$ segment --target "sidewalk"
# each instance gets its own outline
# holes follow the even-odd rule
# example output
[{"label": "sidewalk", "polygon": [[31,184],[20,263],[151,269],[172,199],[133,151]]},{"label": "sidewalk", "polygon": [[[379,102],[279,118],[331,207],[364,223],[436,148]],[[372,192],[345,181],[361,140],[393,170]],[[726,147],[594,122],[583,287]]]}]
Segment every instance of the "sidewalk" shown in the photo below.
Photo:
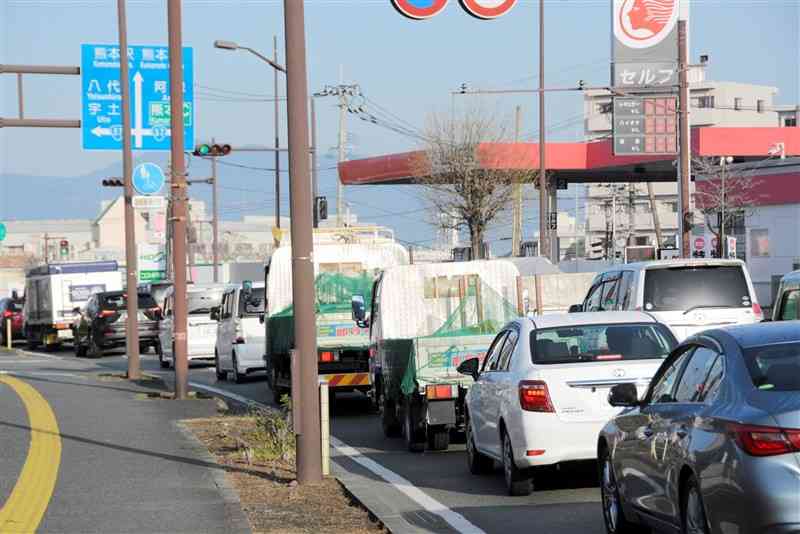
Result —
[{"label": "sidewalk", "polygon": [[[5,507],[12,493],[24,492],[26,481],[41,494],[41,487],[47,487],[48,467],[56,474],[55,485],[37,532],[86,532],[151,533],[249,532],[249,527],[235,494],[226,483],[224,471],[214,462],[199,442],[180,428],[179,420],[216,415],[217,409],[215,400],[177,401],[147,398],[146,394],[158,391],[160,382],[135,384],[113,376],[90,361],[53,358],[40,354],[0,351],[0,426],[0,504],[0,519],[16,512]],[[38,407],[21,399],[19,382],[35,389],[44,400]],[[47,404],[51,409],[58,427],[58,433],[43,431],[40,414]],[[0,526],[2,532],[15,531],[8,523]],[[16,510],[18,517],[29,511]]]}]

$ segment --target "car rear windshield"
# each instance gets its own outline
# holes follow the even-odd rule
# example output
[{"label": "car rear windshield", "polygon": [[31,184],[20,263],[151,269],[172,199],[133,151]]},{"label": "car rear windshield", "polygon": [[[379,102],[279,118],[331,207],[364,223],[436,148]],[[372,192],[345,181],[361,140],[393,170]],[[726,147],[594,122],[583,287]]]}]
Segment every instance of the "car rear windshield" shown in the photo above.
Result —
[{"label": "car rear windshield", "polygon": [[239,308],[240,316],[248,316],[259,315],[265,312],[265,288],[252,288],[248,297],[246,297],[246,293],[242,292],[239,300]]},{"label": "car rear windshield", "polygon": [[189,315],[207,315],[211,313],[212,308],[219,306],[221,302],[222,294],[222,290],[216,291],[194,292],[188,293],[188,311]]},{"label": "car rear windshield", "polygon": [[644,310],[649,311],[684,311],[698,307],[715,308],[730,308],[751,307],[752,303],[742,266],[710,266],[666,268],[651,269],[646,271],[644,286]]},{"label": "car rear windshield", "polygon": [[533,364],[552,364],[624,360],[664,359],[678,343],[667,327],[660,324],[613,324],[554,328],[544,329],[532,332],[530,339]]},{"label": "car rear windshield", "polygon": [[783,343],[746,348],[743,352],[747,366],[754,384],[759,390],[774,391],[800,391],[800,343]]},{"label": "car rear windshield", "polygon": [[[114,294],[102,297],[100,305],[101,309],[106,310],[117,310],[121,311],[127,309],[127,295],[123,294]],[[157,306],[156,302],[150,294],[140,293],[138,296],[138,307],[140,310],[156,308]]]}]

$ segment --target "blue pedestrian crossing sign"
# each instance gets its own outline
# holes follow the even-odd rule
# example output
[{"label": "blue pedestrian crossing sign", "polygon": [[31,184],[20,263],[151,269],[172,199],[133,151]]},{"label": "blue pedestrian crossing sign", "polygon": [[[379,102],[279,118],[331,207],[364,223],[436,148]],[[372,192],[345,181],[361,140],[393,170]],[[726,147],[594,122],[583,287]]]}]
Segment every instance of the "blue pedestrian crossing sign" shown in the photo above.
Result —
[{"label": "blue pedestrian crossing sign", "polygon": [[[85,150],[120,150],[122,146],[122,106],[120,76],[120,50],[118,46],[105,44],[82,44],[81,50],[82,106],[82,145]],[[169,73],[169,52],[167,46],[128,46],[127,57],[129,62],[132,150],[169,150],[171,143],[170,119],[171,115]],[[191,47],[183,47],[183,84],[184,104],[183,112],[185,140],[184,148],[189,151],[194,145],[193,51]]]},{"label": "blue pedestrian crossing sign", "polygon": [[135,167],[132,177],[132,184],[134,189],[141,195],[152,195],[161,191],[165,183],[165,176],[163,171],[158,165],[151,163],[143,163]]}]

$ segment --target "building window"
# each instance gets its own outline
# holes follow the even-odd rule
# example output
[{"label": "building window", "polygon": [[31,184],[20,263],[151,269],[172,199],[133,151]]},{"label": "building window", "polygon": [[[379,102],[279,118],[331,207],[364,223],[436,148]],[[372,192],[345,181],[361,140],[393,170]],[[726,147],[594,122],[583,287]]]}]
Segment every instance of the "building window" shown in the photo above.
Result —
[{"label": "building window", "polygon": [[796,127],[797,125],[797,119],[795,118],[786,118],[784,121],[784,126],[787,127]]},{"label": "building window", "polygon": [[600,114],[608,114],[612,112],[613,108],[613,104],[611,103],[599,103],[597,104],[596,105],[596,112]]},{"label": "building window", "polygon": [[668,210],[673,213],[677,213],[678,211],[678,203],[676,202],[670,202],[666,203]]},{"label": "building window", "polygon": [[768,229],[754,229],[750,231],[751,256],[756,257],[769,257],[769,244]]},{"label": "building window", "polygon": [[738,97],[734,99],[734,109],[737,110],[741,110],[742,108],[743,103],[743,99]]},{"label": "building window", "polygon": [[694,98],[696,108],[714,108],[715,104],[715,98],[712,94],[712,96],[702,96]]},{"label": "building window", "polygon": [[758,101],[757,99],[757,112],[759,113],[763,113],[765,109],[765,104],[764,100],[759,99]]}]

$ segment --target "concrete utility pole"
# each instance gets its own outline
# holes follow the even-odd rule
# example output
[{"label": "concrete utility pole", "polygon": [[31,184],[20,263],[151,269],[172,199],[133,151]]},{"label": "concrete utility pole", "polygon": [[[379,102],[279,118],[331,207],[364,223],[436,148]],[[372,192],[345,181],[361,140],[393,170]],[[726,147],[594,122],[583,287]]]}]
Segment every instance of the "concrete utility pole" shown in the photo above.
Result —
[{"label": "concrete utility pole", "polygon": [[[175,400],[185,400],[188,395],[187,320],[187,293],[186,289],[187,275],[186,259],[187,189],[184,154],[184,128],[182,112],[173,112],[171,116],[171,164],[172,178],[171,182],[173,229],[174,319],[174,336]],[[172,110],[183,110],[184,104],[183,88],[182,43],[181,0],[168,0],[168,24],[170,80],[170,98]]]},{"label": "concrete utility pole", "polygon": [[[522,227],[522,207],[523,202],[522,185],[520,182],[514,182],[512,194],[513,210],[512,216],[513,220],[512,225],[512,256],[519,256],[521,251]],[[521,106],[517,106],[515,112],[515,130],[514,141],[516,144],[519,140],[521,126],[521,120],[522,110]]]},{"label": "concrete utility pole", "polygon": [[[273,69],[274,75],[274,125],[275,135],[274,139],[275,157],[275,227],[280,228],[281,224],[280,216],[281,210],[280,180],[279,121],[279,94],[278,69]],[[274,51],[273,56],[274,63],[278,65],[278,43],[277,34],[273,38]]]},{"label": "concrete utility pole", "polygon": [[687,20],[678,20],[679,101],[680,141],[679,152],[679,192],[680,208],[678,220],[681,239],[680,244],[681,256],[685,258],[691,257],[690,245],[691,231],[689,221],[691,217],[690,206],[691,155],[690,143],[689,94],[688,69]]},{"label": "concrete utility pole", "polygon": [[[211,174],[212,196],[212,240],[213,272],[213,279],[215,283],[219,283],[219,219],[218,194],[218,185],[217,164],[216,157],[211,157]],[[212,145],[216,142],[212,139]]]},{"label": "concrete utility pole", "polygon": [[539,256],[550,258],[550,238],[548,224],[548,217],[549,213],[546,168],[546,136],[545,113],[545,67],[544,63],[545,55],[544,48],[545,44],[544,31],[544,0],[539,0],[539,157],[540,161],[539,172],[539,252]]},{"label": "concrete utility pole", "polygon": [[662,249],[662,235],[660,223],[660,218],[659,218],[654,190],[652,182],[647,181],[647,185],[648,193],[656,239],[657,247]]},{"label": "concrete utility pole", "polygon": [[137,380],[141,379],[139,348],[138,317],[138,282],[137,255],[135,233],[135,214],[132,202],[133,195],[132,174],[132,159],[129,68],[127,52],[128,48],[126,14],[126,0],[117,0],[120,59],[120,70],[122,110],[124,202],[126,273],[127,312],[126,331],[126,342],[128,368],[127,375],[129,380]]},{"label": "concrete utility pole", "polygon": [[295,432],[297,436],[296,470],[298,480],[301,484],[319,482],[322,478],[322,463],[317,350],[315,333],[316,329],[314,282],[312,215],[311,210],[311,183],[309,173],[309,141],[307,97],[308,93],[304,13],[304,1],[284,0],[285,24],[285,46],[287,53],[287,94],[289,153],[291,221],[292,274],[294,313],[294,326],[299,375],[293,384],[297,384],[300,391],[292,391],[292,397],[299,420]]}]

